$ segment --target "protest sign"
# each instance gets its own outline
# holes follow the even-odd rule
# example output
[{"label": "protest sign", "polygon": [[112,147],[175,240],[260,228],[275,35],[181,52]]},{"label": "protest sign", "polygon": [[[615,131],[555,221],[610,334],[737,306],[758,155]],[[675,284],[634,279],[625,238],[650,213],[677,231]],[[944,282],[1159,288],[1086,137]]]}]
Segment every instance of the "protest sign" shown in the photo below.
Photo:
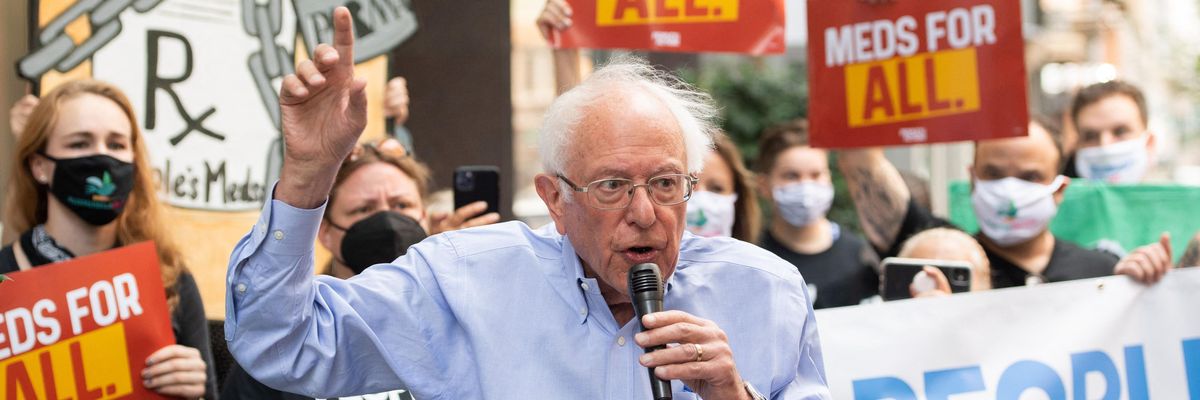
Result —
[{"label": "protest sign", "polygon": [[554,47],[575,48],[613,48],[684,52],[734,52],[752,54],[782,54],[785,49],[785,13],[784,0],[567,0],[573,10],[572,25],[568,30],[554,33]]},{"label": "protest sign", "polygon": [[72,399],[161,398],[143,387],[141,376],[146,358],[159,349],[174,343],[156,251],[151,241],[110,251],[7,275],[10,279],[0,284],[0,381],[0,392],[4,399]]},{"label": "protest sign", "polygon": [[837,148],[975,140],[1025,135],[1027,128],[1026,82],[1019,2],[1003,0],[900,0],[878,4],[856,1],[810,1],[808,11],[811,144],[818,147]]}]

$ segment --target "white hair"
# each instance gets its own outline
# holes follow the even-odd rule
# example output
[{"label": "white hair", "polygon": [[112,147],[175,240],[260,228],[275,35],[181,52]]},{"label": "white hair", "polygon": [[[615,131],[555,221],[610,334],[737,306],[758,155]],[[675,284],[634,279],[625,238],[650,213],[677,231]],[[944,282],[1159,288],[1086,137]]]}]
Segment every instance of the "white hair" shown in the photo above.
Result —
[{"label": "white hair", "polygon": [[579,85],[558,97],[549,107],[545,115],[539,140],[539,150],[544,171],[550,174],[563,174],[568,161],[570,145],[576,139],[575,128],[583,114],[583,109],[603,94],[615,89],[629,87],[649,93],[662,102],[675,118],[681,130],[686,151],[687,171],[694,174],[701,172],[705,155],[712,147],[714,134],[718,131],[715,123],[717,111],[711,96],[698,90],[671,74],[657,70],[642,60],[630,57],[618,57],[596,71]]}]

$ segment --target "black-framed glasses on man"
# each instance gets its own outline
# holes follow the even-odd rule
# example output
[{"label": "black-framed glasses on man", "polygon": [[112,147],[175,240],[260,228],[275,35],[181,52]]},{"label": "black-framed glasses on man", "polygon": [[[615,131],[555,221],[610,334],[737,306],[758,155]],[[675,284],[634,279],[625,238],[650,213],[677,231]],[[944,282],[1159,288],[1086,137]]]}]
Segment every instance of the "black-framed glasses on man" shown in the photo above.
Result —
[{"label": "black-framed glasses on man", "polygon": [[686,174],[671,174],[661,175],[649,178],[645,184],[636,184],[630,179],[615,178],[598,180],[581,187],[561,174],[555,176],[569,185],[575,192],[585,193],[590,207],[606,210],[624,209],[631,204],[634,192],[639,187],[645,187],[650,198],[655,204],[667,206],[679,204],[687,201],[692,193],[693,187],[699,179]]}]

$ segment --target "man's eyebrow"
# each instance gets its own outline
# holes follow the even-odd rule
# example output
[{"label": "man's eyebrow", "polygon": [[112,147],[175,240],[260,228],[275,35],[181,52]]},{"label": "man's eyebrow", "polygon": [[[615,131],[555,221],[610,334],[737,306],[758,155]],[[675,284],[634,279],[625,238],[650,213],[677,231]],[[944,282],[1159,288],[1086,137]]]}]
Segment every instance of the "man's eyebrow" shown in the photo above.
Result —
[{"label": "man's eyebrow", "polygon": [[[575,182],[579,184],[584,184],[599,179],[605,179],[618,178],[629,179],[630,174],[627,171],[610,167],[604,167],[595,173],[596,178],[592,178],[587,182]],[[677,165],[667,163],[654,169],[650,176],[651,177],[665,174],[684,173],[682,168]]]},{"label": "man's eyebrow", "polygon": [[987,172],[993,172],[991,173],[999,172],[1003,170],[1003,168],[993,164],[984,164],[983,166],[983,170]]}]

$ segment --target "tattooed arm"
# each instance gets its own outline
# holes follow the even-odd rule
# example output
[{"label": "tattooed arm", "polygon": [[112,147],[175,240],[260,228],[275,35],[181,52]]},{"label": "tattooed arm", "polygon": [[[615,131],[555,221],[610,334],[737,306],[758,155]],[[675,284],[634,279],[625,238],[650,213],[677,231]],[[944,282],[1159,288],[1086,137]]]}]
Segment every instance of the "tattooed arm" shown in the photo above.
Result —
[{"label": "tattooed arm", "polygon": [[[579,84],[582,80],[580,51],[578,49],[556,48],[552,50],[555,69],[556,94],[560,95]],[[553,32],[569,29],[572,24],[571,17],[573,13],[569,4],[564,0],[548,0],[542,12],[537,21],[538,28],[544,38],[553,45]]]},{"label": "tattooed arm", "polygon": [[841,171],[846,179],[864,232],[870,242],[877,250],[884,252],[894,247],[900,232],[910,202],[911,194],[897,169],[884,156],[882,148],[872,148],[839,151],[838,162]]},{"label": "tattooed arm", "polygon": [[1189,242],[1184,253],[1179,262],[1178,267],[1193,267],[1200,266],[1200,232],[1197,232]]}]

